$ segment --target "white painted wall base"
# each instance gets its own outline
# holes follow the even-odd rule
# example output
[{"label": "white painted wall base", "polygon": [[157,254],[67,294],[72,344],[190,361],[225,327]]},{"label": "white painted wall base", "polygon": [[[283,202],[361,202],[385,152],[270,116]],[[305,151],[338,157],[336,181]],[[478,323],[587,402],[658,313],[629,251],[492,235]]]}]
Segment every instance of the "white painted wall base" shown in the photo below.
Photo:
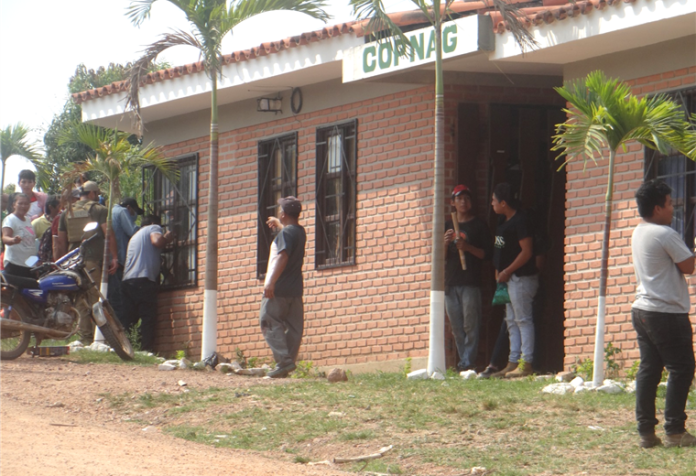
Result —
[{"label": "white painted wall base", "polygon": [[444,300],[444,291],[431,291],[430,302],[430,333],[429,340],[428,375],[432,375],[436,370],[444,375],[446,370],[444,341],[444,321],[445,317]]}]

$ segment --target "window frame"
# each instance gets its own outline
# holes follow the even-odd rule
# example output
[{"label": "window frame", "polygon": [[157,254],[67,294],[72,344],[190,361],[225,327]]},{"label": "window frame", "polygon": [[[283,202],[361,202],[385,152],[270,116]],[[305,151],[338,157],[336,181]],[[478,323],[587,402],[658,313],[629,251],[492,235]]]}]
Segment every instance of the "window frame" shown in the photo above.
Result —
[{"label": "window frame", "polygon": [[[664,180],[676,193],[672,198],[676,200],[674,214],[671,227],[681,234],[686,245],[691,248],[696,237],[696,164],[685,156],[674,150],[669,155],[663,155],[658,151],[644,146],[644,177],[645,181],[656,179]],[[662,93],[680,105],[684,111],[686,120],[690,122],[690,113],[696,113],[696,85]],[[674,172],[659,174],[659,168],[662,163],[674,159],[679,159],[672,162],[682,169]],[[673,185],[675,181],[679,182],[676,191]],[[681,203],[682,195],[677,196],[683,189],[683,203]]]},{"label": "window frame", "polygon": [[[179,236],[171,243],[166,245],[162,250],[162,258],[164,262],[168,253],[172,255],[172,268],[177,267],[178,260],[177,255],[180,249],[190,249],[193,255],[188,257],[188,262],[194,266],[185,272],[192,277],[171,284],[161,283],[159,288],[164,291],[196,287],[198,286],[198,223],[199,189],[198,185],[199,177],[199,153],[181,155],[168,160],[174,165],[177,171],[188,166],[193,165],[194,180],[190,181],[194,188],[189,197],[189,202],[179,205],[175,202],[172,209],[175,214],[174,224],[178,221],[176,217],[180,208],[188,208],[193,220],[189,227],[188,236],[193,236],[192,240],[181,241]],[[170,229],[171,220],[165,221],[164,213],[170,208],[162,205],[165,200],[163,196],[150,202],[148,195],[150,185],[162,189],[162,180],[170,181],[153,166],[147,166],[142,169],[143,185],[143,209],[146,214],[156,214],[162,218],[162,227],[165,232]],[[180,187],[176,186],[172,188],[176,196],[181,196]],[[160,279],[162,279],[162,271],[166,268],[163,266],[160,272]],[[178,185],[182,184],[180,176]],[[158,180],[157,184],[150,181]],[[178,275],[175,270],[174,276]],[[151,193],[156,193],[157,189]]]},{"label": "window frame", "polygon": [[[358,119],[348,120],[316,129],[316,155],[315,234],[315,269],[319,270],[350,266],[356,265],[357,245],[357,190],[358,146]],[[327,172],[330,160],[328,155],[329,141],[332,132],[339,132],[343,138],[351,138],[353,142],[352,152],[353,156],[350,161],[346,156],[345,139],[341,143],[341,170],[337,172]],[[326,180],[339,178],[342,185],[339,211],[337,215],[332,215],[329,221],[326,216]],[[327,222],[338,223],[340,242],[339,250],[340,258],[328,258],[329,242]],[[352,161],[353,169],[348,170]],[[352,246],[348,245],[352,239]]]},{"label": "window frame", "polygon": [[[280,191],[280,197],[297,196],[299,151],[298,145],[299,139],[297,131],[267,138],[259,141],[257,145],[257,169],[258,173],[257,184],[257,279],[265,279],[271,243],[276,235],[267,227],[266,221],[271,216],[277,216],[278,205],[274,197],[275,192]],[[272,154],[279,149],[283,155],[280,159],[281,169],[280,183],[276,185],[266,183],[278,179],[269,177]],[[285,154],[288,146],[294,147],[294,161],[292,170],[287,170]],[[286,172],[291,174],[286,181],[285,176]],[[273,215],[269,214],[272,208]],[[262,163],[265,159],[268,162]]]}]

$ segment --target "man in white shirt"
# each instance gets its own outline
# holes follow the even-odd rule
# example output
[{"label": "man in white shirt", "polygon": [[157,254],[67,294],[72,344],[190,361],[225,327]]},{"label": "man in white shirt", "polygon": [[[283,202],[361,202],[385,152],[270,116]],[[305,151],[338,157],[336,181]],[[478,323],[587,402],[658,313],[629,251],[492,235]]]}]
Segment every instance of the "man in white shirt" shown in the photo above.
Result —
[{"label": "man in white shirt", "polygon": [[636,298],[632,306],[632,320],[637,336],[641,359],[636,379],[636,415],[641,447],[650,448],[662,444],[661,439],[654,434],[658,421],[655,416],[655,402],[657,390],[664,367],[669,372],[664,415],[665,447],[696,446],[696,438],[687,432],[685,426],[686,417],[685,408],[691,384],[694,377],[695,363],[692,338],[693,332],[689,318],[690,300],[685,275],[694,273],[694,255],[686,246],[681,235],[671,228],[673,209],[670,187],[661,181],[651,181],[643,184],[636,193],[638,211],[643,220],[634,231],[632,237],[633,262],[638,284]]}]

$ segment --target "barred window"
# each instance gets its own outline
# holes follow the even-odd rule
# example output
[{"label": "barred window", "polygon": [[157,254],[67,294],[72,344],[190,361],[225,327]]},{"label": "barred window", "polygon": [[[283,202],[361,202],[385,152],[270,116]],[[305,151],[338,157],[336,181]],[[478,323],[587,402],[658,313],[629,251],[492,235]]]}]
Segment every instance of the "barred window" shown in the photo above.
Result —
[{"label": "barred window", "polygon": [[[696,233],[696,223],[694,215],[696,214],[696,167],[693,161],[676,151],[672,151],[666,155],[646,147],[644,151],[645,157],[645,180],[660,179],[667,183],[672,189],[671,196],[673,200],[674,212],[672,223],[672,228],[682,235],[689,249],[693,246]],[[683,108],[686,120],[689,120],[689,115],[696,112],[696,88],[690,88],[668,93],[669,97]]]},{"label": "barred window", "polygon": [[160,276],[162,289],[170,289],[197,285],[197,191],[198,155],[174,159],[173,164],[179,174],[177,180],[171,180],[153,167],[146,167],[143,171],[143,185],[144,193],[143,206],[145,213],[160,216],[164,232],[173,231],[176,239],[162,250],[162,259]]},{"label": "barred window", "polygon": [[315,262],[317,268],[322,268],[355,264],[356,204],[357,120],[346,123],[317,129],[316,150],[317,155],[316,174],[316,251]]},{"label": "barred window", "polygon": [[297,133],[287,135],[259,142],[258,147],[259,172],[258,177],[258,239],[257,262],[257,274],[260,279],[264,277],[267,269],[270,247],[274,237],[271,229],[267,226],[266,222],[270,216],[278,216],[278,199],[288,196],[297,196]]}]

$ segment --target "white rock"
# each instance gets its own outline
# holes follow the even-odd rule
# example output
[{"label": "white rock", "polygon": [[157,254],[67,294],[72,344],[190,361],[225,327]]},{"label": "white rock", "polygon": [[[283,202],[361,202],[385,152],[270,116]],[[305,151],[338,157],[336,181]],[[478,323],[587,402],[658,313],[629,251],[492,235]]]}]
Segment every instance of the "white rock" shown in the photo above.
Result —
[{"label": "white rock", "polygon": [[205,368],[206,367],[204,362],[200,361],[193,364],[193,366],[192,366],[194,370],[204,370]]},{"label": "white rock", "polygon": [[601,392],[611,394],[623,393],[623,389],[618,385],[614,383],[609,383],[611,384],[603,385],[601,386],[596,389],[597,392]]},{"label": "white rock", "polygon": [[87,347],[90,350],[98,352],[108,352],[112,349],[107,345],[99,342],[94,342]]},{"label": "white rock", "polygon": [[636,388],[636,383],[635,381],[631,381],[625,388],[626,392],[630,393],[634,393]]},{"label": "white rock", "polygon": [[177,368],[179,367],[179,360],[175,360],[169,359],[171,360],[167,360],[163,363],[174,366]]},{"label": "white rock", "polygon": [[233,361],[226,365],[232,366],[230,367],[233,369],[242,369],[242,368],[241,364],[237,361]]},{"label": "white rock", "polygon": [[330,417],[335,417],[340,418],[345,416],[346,414],[342,412],[331,412],[327,415]]},{"label": "white rock", "polygon": [[77,340],[72,342],[67,346],[72,350],[76,348],[83,348],[84,346],[81,341]]},{"label": "white rock", "polygon": [[177,367],[173,365],[169,364],[165,362],[165,363],[160,364],[158,367],[159,370],[164,371],[172,371],[177,369]]},{"label": "white rock", "polygon": [[542,389],[542,393],[554,394],[559,395],[564,395],[571,392],[575,391],[574,387],[568,383],[558,383],[552,384],[546,386]]},{"label": "white rock", "polygon": [[441,373],[437,371],[435,371],[430,377],[431,379],[438,380],[445,380],[445,376]]},{"label": "white rock", "polygon": [[579,386],[575,388],[574,393],[576,394],[586,392],[588,392],[590,389],[584,386]]},{"label": "white rock", "polygon": [[179,380],[178,383],[179,386],[182,387],[186,386],[188,384],[185,381],[181,380]]},{"label": "white rock", "polygon": [[575,376],[576,375],[572,372],[561,372],[556,375],[556,380],[559,382],[570,382]]},{"label": "white rock", "polygon": [[571,381],[570,380],[570,385],[571,385],[575,388],[581,387],[583,386],[585,382],[583,378],[578,376]]},{"label": "white rock", "polygon": [[460,372],[460,376],[465,380],[475,379],[477,375],[475,371],[473,370],[468,370]]},{"label": "white rock", "polygon": [[258,376],[262,377],[266,375],[266,370],[262,368],[252,368],[250,369],[244,369],[236,370],[235,373],[239,375],[243,375]]},{"label": "white rock", "polygon": [[407,379],[414,380],[424,379],[428,379],[428,374],[427,369],[419,369],[421,370],[416,370],[411,372],[407,374]]},{"label": "white rock", "polygon": [[192,365],[192,364],[188,359],[184,358],[183,358],[178,361],[179,362],[178,365],[180,369],[186,369]]},{"label": "white rock", "polygon": [[234,367],[229,363],[221,363],[217,365],[216,370],[217,370],[222,373],[229,373],[234,371]]},{"label": "white rock", "polygon": [[484,467],[472,467],[469,474],[472,475],[484,475],[488,474],[488,472],[486,468]]},{"label": "white rock", "polygon": [[534,381],[544,381],[554,379],[555,377],[551,375],[537,375],[534,379]]}]

